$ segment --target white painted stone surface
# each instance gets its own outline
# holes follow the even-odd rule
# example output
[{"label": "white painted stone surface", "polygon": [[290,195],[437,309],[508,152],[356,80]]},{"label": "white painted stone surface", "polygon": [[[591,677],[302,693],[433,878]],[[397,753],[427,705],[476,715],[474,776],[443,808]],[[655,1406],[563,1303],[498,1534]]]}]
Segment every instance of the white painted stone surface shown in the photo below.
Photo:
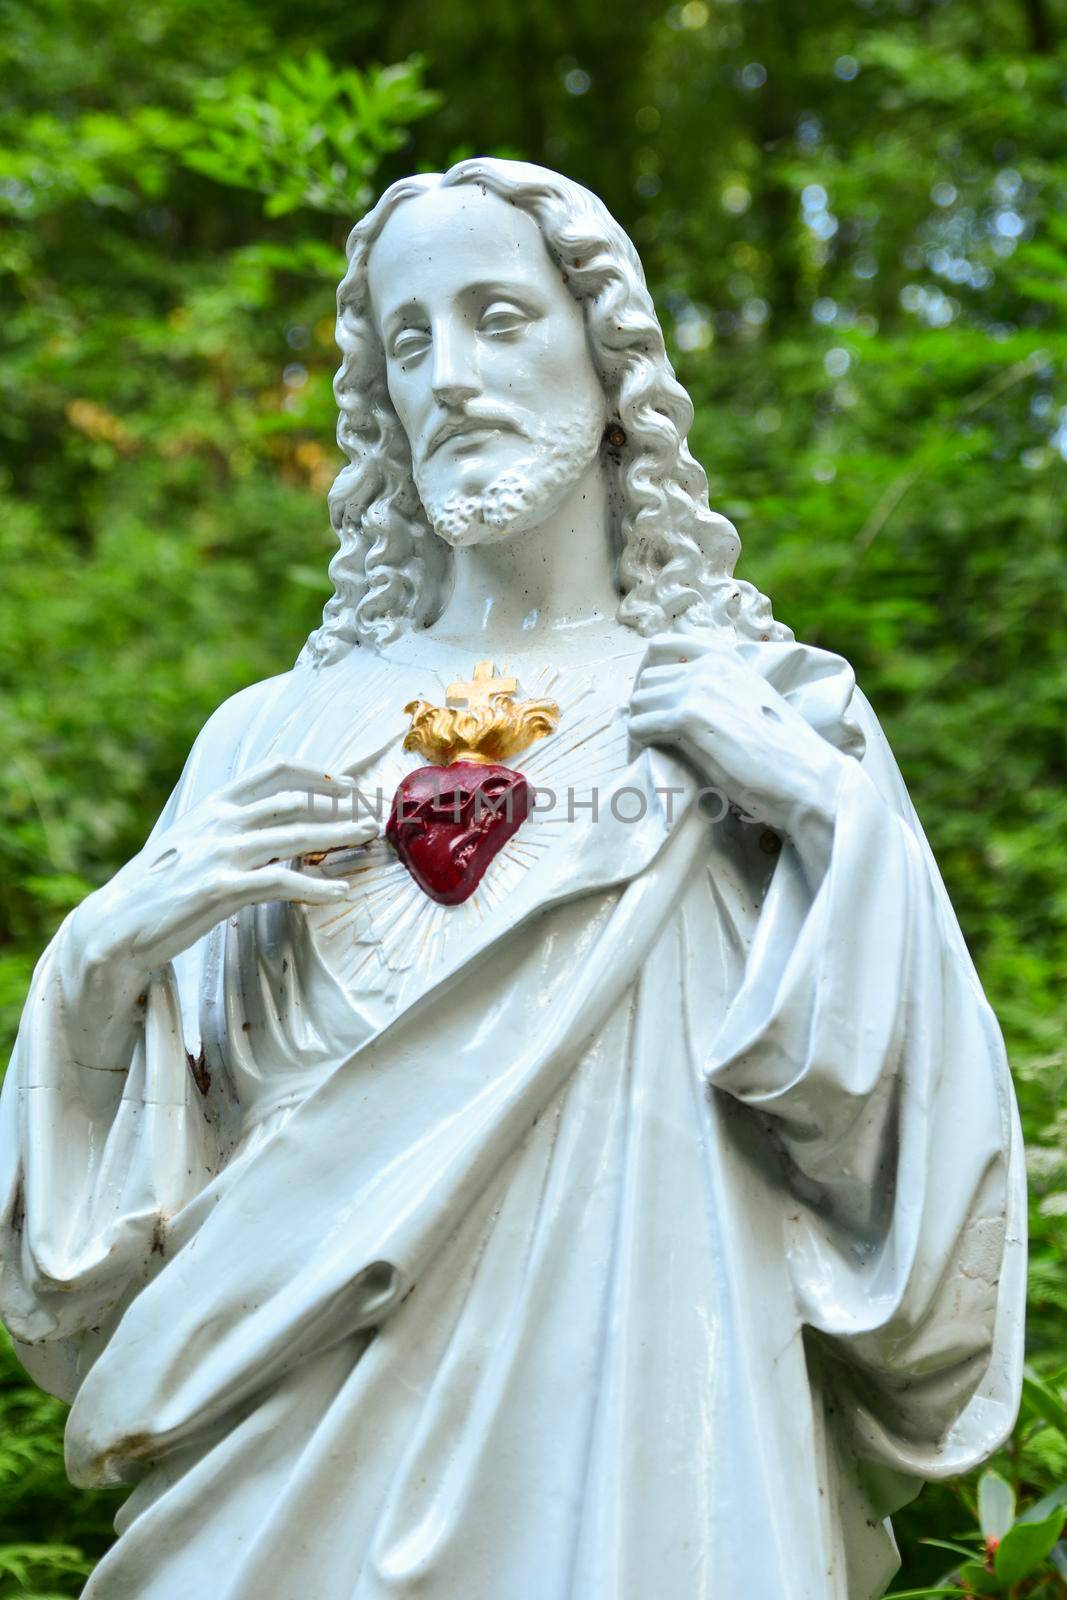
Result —
[{"label": "white painted stone surface", "polygon": [[[118,1543],[87,1586],[93,1600],[386,1600],[861,1600],[881,1594],[895,1563],[887,1516],[927,1479],[967,1470],[1011,1429],[1019,1384],[1025,1215],[1018,1125],[1000,1038],[889,749],[844,660],[793,642],[759,594],[731,578],[737,536],[707,505],[703,474],[683,446],[692,411],[671,373],[633,248],[591,195],[542,170],[483,160],[397,186],[356,230],[340,304],[342,440],[351,462],[334,490],[338,595],[296,669],[242,692],[211,717],[146,848],[68,919],[38,967],[3,1097],[0,1303],[23,1362],[43,1386],[72,1400],[67,1457],[76,1483],[130,1482]],[[547,796],[462,907],[425,898],[352,800],[390,795],[417,758],[402,751],[407,701],[435,697],[484,658],[508,664],[524,693],[558,700],[560,728],[514,761]],[[319,867],[300,857],[346,845]]]}]

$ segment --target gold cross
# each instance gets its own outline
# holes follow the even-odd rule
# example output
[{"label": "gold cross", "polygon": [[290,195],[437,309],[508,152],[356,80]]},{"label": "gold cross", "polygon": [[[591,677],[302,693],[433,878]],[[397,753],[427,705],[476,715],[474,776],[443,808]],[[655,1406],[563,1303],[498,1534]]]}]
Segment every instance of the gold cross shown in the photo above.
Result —
[{"label": "gold cross", "polygon": [[494,694],[514,695],[518,687],[516,678],[494,677],[494,664],[488,660],[477,663],[473,670],[473,681],[452,683],[446,689],[446,702],[467,706],[469,711],[488,704]]}]

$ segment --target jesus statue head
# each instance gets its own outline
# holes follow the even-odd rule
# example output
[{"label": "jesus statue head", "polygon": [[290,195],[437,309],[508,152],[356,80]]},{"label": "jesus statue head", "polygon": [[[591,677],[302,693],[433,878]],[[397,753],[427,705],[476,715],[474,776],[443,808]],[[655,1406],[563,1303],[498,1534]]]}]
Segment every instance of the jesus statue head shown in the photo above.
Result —
[{"label": "jesus statue head", "polygon": [[329,569],[336,589],[302,657],[316,666],[336,661],[356,642],[383,648],[407,630],[433,627],[450,601],[465,553],[535,538],[548,561],[551,529],[579,575],[605,572],[617,621],[647,636],[679,623],[746,638],[789,638],[760,592],[732,576],[740,545],[732,524],[709,508],[706,476],[685,443],[694,407],[674,373],[636,249],[599,199],[571,179],[528,163],[479,158],[394,183],[349,235],[347,271],[338,290],[337,339],[344,357],[335,381],[339,442],[349,460],[330,490],[331,515],[341,545]]}]

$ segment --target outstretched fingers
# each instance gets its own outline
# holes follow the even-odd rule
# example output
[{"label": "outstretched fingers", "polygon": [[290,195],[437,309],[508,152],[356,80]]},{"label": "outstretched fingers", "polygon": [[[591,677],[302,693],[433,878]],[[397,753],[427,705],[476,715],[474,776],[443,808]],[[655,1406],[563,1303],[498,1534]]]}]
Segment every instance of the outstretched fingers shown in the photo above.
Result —
[{"label": "outstretched fingers", "polygon": [[264,903],[276,900],[314,905],[334,904],[349,899],[351,891],[346,881],[325,879],[287,867],[279,863],[235,874],[232,880],[235,904],[239,906]]},{"label": "outstretched fingers", "polygon": [[347,820],[313,823],[305,821],[282,827],[253,830],[241,838],[236,847],[236,860],[243,867],[264,866],[277,859],[286,860],[312,853],[348,848],[356,848],[366,844],[378,836],[379,825],[373,818],[357,821]]},{"label": "outstretched fingers", "polygon": [[354,780],[346,776],[335,776],[319,769],[278,759],[242,775],[227,786],[227,798],[239,805],[279,799],[284,792],[295,792],[304,796],[315,795],[343,798],[352,796],[356,786]]},{"label": "outstretched fingers", "polygon": [[282,791],[270,797],[242,805],[236,820],[242,831],[267,828],[298,823],[319,824],[345,821],[350,828],[362,828],[368,820],[377,820],[371,806],[357,798],[356,791],[352,789],[342,796],[310,791]]}]

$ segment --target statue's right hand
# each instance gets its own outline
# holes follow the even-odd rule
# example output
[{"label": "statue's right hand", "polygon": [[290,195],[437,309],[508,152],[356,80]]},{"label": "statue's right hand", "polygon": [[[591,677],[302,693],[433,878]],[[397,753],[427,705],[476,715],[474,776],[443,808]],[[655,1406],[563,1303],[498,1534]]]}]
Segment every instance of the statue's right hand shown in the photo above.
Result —
[{"label": "statue's right hand", "polygon": [[250,904],[279,900],[319,905],[343,901],[350,894],[345,881],[319,879],[288,864],[303,855],[365,844],[380,831],[374,818],[355,818],[355,781],[281,761],[248,772],[204,799],[150,843],[106,884],[78,906],[68,925],[67,969],[100,977],[108,970],[144,975],[165,964],[223,920]]}]

